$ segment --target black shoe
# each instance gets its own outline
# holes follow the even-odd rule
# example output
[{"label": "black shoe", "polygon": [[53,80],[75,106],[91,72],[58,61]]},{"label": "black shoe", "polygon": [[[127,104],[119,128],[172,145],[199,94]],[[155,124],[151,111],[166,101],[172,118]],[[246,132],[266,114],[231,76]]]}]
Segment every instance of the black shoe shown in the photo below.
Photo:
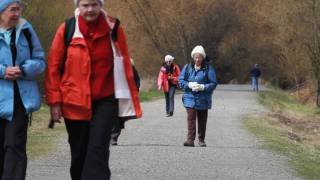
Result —
[{"label": "black shoe", "polygon": [[189,147],[194,147],[194,142],[192,142],[186,141],[186,143],[185,141],[183,145]]},{"label": "black shoe", "polygon": [[170,117],[170,114],[168,113],[167,112],[166,117]]}]

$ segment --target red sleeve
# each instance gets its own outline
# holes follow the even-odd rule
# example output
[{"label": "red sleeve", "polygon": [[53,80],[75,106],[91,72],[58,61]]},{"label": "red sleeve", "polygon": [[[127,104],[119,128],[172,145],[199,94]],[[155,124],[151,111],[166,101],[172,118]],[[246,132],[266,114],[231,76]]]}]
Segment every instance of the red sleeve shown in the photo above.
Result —
[{"label": "red sleeve", "polygon": [[64,56],[65,45],[64,44],[64,37],[65,23],[61,24],[63,25],[60,25],[56,33],[52,43],[51,46],[49,53],[48,58],[47,68],[45,76],[45,90],[46,100],[47,104],[51,105],[54,104],[62,103],[62,97],[60,89],[60,81],[61,77],[60,72],[60,64],[62,63]]}]

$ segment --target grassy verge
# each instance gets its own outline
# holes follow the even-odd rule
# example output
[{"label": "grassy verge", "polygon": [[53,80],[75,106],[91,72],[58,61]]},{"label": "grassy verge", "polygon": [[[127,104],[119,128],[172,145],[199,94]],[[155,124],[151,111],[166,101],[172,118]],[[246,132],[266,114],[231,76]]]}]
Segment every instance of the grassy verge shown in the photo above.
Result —
[{"label": "grassy verge", "polygon": [[56,125],[55,129],[49,129],[47,128],[49,121],[49,116],[50,114],[48,106],[44,105],[43,105],[40,110],[34,113],[33,114],[31,127],[29,127],[28,136],[27,152],[30,159],[34,159],[38,157],[46,154],[51,151],[55,150],[56,146],[55,144],[55,140],[57,140],[65,133],[65,129],[63,125],[64,124],[56,124]]},{"label": "grassy verge", "polygon": [[309,180],[318,180],[320,176],[320,127],[319,108],[301,104],[291,96],[282,91],[273,89],[274,90],[259,93],[259,101],[271,109],[271,113],[266,114],[252,115],[247,116],[244,121],[245,127],[259,138],[263,140],[264,144],[263,146],[288,157],[290,166],[294,168],[299,175]]},{"label": "grassy verge", "polygon": [[164,97],[164,94],[162,90],[161,91],[155,90],[150,90],[148,91],[141,91],[139,95],[140,97],[141,102],[151,101],[154,100],[159,99]]},{"label": "grassy verge", "polygon": [[[57,146],[54,141],[58,140],[66,133],[65,128],[63,123],[59,124],[55,124],[55,129],[49,129],[47,128],[49,121],[50,116],[49,107],[43,104],[40,110],[34,113],[33,112],[32,125],[29,129],[28,134],[28,138],[27,151],[29,159],[34,159],[40,156],[42,156],[50,152],[56,150]],[[149,90],[151,91],[140,91],[140,98],[142,102],[150,101],[156,99],[163,98],[163,91]]]}]

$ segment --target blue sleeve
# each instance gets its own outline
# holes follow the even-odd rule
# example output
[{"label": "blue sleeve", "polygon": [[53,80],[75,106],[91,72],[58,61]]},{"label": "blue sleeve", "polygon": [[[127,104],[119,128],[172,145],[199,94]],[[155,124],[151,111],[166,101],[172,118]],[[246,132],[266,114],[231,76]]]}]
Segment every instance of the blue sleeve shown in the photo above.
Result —
[{"label": "blue sleeve", "polygon": [[31,58],[25,60],[20,66],[21,70],[23,71],[24,75],[22,79],[34,80],[36,77],[38,75],[44,72],[46,65],[45,61],[44,60],[44,51],[42,47],[41,46],[39,39],[37,35],[31,26],[30,26],[29,30],[31,34],[33,47],[32,56]]},{"label": "blue sleeve", "polygon": [[181,89],[186,90],[188,87],[188,81],[185,80],[186,70],[188,66],[188,64],[186,64],[183,68],[178,78],[178,82]]},{"label": "blue sleeve", "polygon": [[6,67],[4,64],[0,64],[0,79],[4,79],[5,75]]},{"label": "blue sleeve", "polygon": [[205,84],[205,88],[204,90],[211,93],[214,91],[218,83],[217,82],[216,75],[215,71],[213,67],[209,66],[208,75],[208,83]]}]

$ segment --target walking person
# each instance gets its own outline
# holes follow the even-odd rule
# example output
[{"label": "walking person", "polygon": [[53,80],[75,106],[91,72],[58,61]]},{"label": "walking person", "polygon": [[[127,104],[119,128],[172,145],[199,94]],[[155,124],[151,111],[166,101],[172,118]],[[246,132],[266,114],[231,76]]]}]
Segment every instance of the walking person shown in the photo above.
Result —
[{"label": "walking person", "polygon": [[173,62],[174,58],[174,57],[170,55],[166,55],[165,57],[165,61],[162,65],[159,72],[157,84],[158,84],[158,90],[159,90],[163,89],[164,95],[165,93],[166,109],[166,116],[168,117],[173,116],[174,110],[174,97],[175,93],[178,83],[178,78],[180,74],[180,70],[179,66],[175,63]]},{"label": "walking person", "polygon": [[31,24],[21,17],[22,9],[22,5],[20,0],[0,0],[0,87],[1,91],[0,96],[0,179],[7,180],[24,180],[26,176],[27,161],[26,146],[27,141],[28,115],[40,108],[41,100],[41,96],[35,78],[45,70],[44,53],[39,40]]},{"label": "walking person", "polygon": [[184,66],[179,77],[179,86],[183,89],[184,93],[182,98],[183,104],[186,109],[187,113],[187,124],[188,130],[187,139],[184,143],[184,146],[194,146],[194,143],[196,135],[196,120],[198,120],[198,140],[199,146],[204,147],[206,146],[205,139],[207,119],[208,117],[208,109],[211,109],[212,105],[212,96],[213,92],[217,85],[216,75],[214,69],[209,64],[206,59],[206,54],[204,48],[201,46],[197,46],[191,51],[191,56],[193,60],[191,63]]},{"label": "walking person", "polygon": [[[126,39],[123,28],[119,24],[119,20],[108,15],[103,9],[104,0],[75,0],[76,10],[73,18],[69,19],[59,27],[52,43],[49,55],[46,76],[45,86],[47,103],[50,107],[52,121],[59,122],[63,116],[68,136],[68,140],[71,151],[71,165],[70,172],[72,180],[103,180],[110,179],[111,173],[109,167],[109,151],[112,128],[118,117],[131,117],[140,118],[142,114],[137,90],[133,76],[133,72],[128,51]],[[64,32],[73,32],[71,42],[65,43],[69,38],[68,33]]]},{"label": "walking person", "polygon": [[253,91],[259,91],[259,85],[258,87],[259,82],[259,78],[261,74],[260,68],[258,64],[255,64],[253,68],[251,69],[250,74],[252,82],[252,87]]},{"label": "walking person", "polygon": [[[125,127],[125,122],[132,118],[118,118],[118,119],[115,123],[112,130],[111,141],[111,145],[118,145],[118,139],[121,133],[122,129],[126,128]],[[131,60],[132,68],[133,68],[134,78],[137,90],[139,91],[140,87],[140,77],[137,70],[136,69],[134,65],[134,62],[132,58],[129,60]]]}]

